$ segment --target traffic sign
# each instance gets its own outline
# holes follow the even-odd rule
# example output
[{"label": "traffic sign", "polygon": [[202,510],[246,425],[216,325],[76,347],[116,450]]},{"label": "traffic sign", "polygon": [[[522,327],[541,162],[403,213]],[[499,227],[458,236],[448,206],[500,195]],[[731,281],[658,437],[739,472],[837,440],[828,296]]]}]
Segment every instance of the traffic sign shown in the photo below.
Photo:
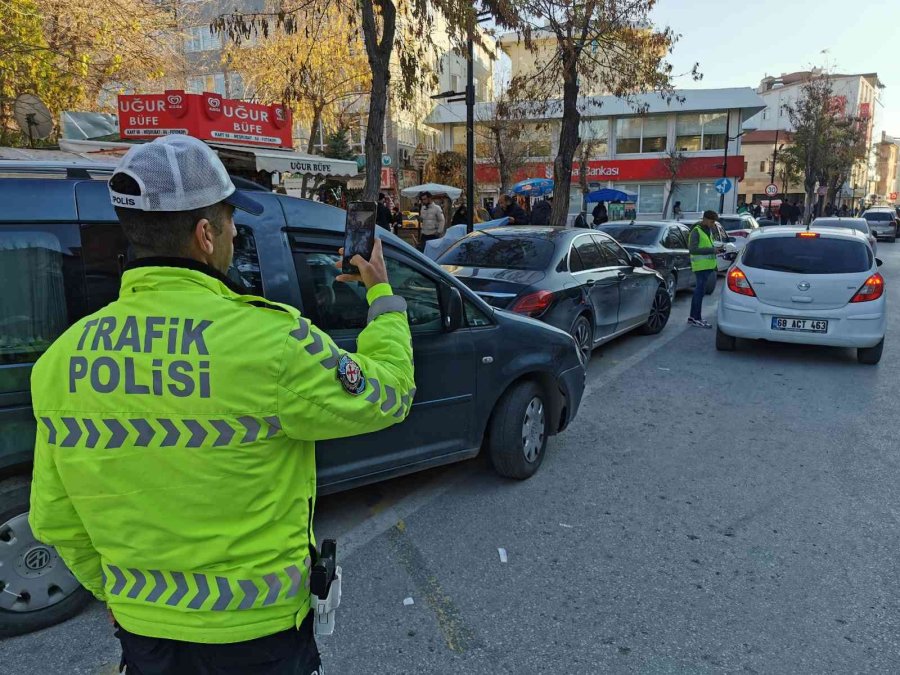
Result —
[{"label": "traffic sign", "polygon": [[894,202],[896,201],[898,197],[898,193],[897,192],[893,192],[889,194],[890,201]]},{"label": "traffic sign", "polygon": [[382,161],[381,159],[382,166],[387,167],[391,166],[392,162],[392,157],[388,154],[383,154],[382,157]]},{"label": "traffic sign", "polygon": [[766,186],[765,190],[765,194],[770,197],[772,197],[778,194],[778,186],[773,183]]},{"label": "traffic sign", "polygon": [[715,189],[719,194],[723,195],[727,193],[731,190],[732,186],[732,182],[727,178],[722,178],[718,179],[715,183]]}]

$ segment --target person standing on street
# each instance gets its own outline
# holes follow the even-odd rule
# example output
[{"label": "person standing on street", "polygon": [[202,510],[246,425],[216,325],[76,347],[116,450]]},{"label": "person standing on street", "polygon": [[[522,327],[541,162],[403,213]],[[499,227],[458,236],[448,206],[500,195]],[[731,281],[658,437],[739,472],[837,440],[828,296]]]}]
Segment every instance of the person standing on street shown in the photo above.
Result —
[{"label": "person standing on street", "polygon": [[420,217],[420,250],[424,250],[426,241],[437,239],[443,236],[445,225],[445,217],[443,211],[440,206],[433,201],[431,193],[426,191],[420,194],[420,200],[421,206],[419,211]]},{"label": "person standing on street", "polygon": [[600,201],[595,207],[592,212],[593,218],[593,225],[595,226],[600,225],[609,221],[607,208],[604,202]]},{"label": "person standing on street", "polygon": [[454,212],[451,221],[451,225],[466,224],[468,216],[467,213],[467,205],[465,199],[463,198]]},{"label": "person standing on street", "polygon": [[785,198],[782,202],[779,208],[779,219],[781,225],[786,225],[789,223],[792,211],[791,205]]},{"label": "person standing on street", "polygon": [[531,217],[531,225],[549,225],[552,208],[552,196],[550,196],[539,199],[532,208]]},{"label": "person standing on street", "polygon": [[34,365],[31,381],[34,413],[38,422],[29,520],[36,539],[54,546],[78,581],[110,609],[128,675],[289,674],[322,673],[311,614],[310,571],[317,557],[312,527],[316,492],[315,441],[374,432],[404,420],[414,395],[412,352],[405,300],[392,294],[378,237],[370,260],[353,256],[360,275],[339,275],[338,280],[367,286],[368,324],[358,337],[356,353],[344,351],[293,307],[250,295],[233,286],[226,273],[232,263],[235,207],[259,216],[264,206],[236,190],[219,158],[205,143],[187,136],[171,135],[129,149],[109,181],[110,197],[136,259],[125,266],[118,300],[73,324]]},{"label": "person standing on street", "polygon": [[709,329],[713,326],[702,318],[702,304],[709,277],[717,273],[717,261],[716,254],[724,244],[714,242],[713,232],[719,215],[714,211],[708,210],[703,213],[702,220],[696,223],[689,236],[689,250],[691,258],[691,268],[695,275],[696,281],[688,322],[690,325]]},{"label": "person standing on street", "polygon": [[673,208],[673,218],[676,220],[680,220],[682,216],[682,212],[681,201],[676,201]]},{"label": "person standing on street", "polygon": [[379,193],[376,209],[376,225],[390,231],[392,218],[386,195],[383,193]]}]

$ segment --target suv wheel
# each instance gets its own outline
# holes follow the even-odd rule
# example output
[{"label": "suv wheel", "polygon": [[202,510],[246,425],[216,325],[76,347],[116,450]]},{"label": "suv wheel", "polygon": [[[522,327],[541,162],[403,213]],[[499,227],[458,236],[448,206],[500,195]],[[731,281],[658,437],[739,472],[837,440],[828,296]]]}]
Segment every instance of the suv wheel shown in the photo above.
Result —
[{"label": "suv wheel", "polygon": [[495,470],[502,476],[519,479],[529,478],[535,473],[543,461],[548,435],[548,419],[544,393],[534,382],[521,382],[512,386],[498,401],[488,431],[487,451]]},{"label": "suv wheel", "polygon": [[26,477],[17,476],[0,482],[0,636],[9,636],[29,632],[56,624],[73,616],[87,603],[91,596],[78,582],[52,547],[44,545],[35,539],[28,522],[30,482]]}]

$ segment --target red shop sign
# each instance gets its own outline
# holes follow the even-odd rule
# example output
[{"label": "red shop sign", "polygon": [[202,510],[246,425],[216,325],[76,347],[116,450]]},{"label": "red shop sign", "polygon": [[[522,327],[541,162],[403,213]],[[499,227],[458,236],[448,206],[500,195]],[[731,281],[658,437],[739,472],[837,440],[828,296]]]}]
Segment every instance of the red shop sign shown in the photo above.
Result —
[{"label": "red shop sign", "polygon": [[[641,158],[637,159],[596,160],[587,162],[588,181],[593,182],[612,181],[617,182],[650,180],[667,180],[671,178],[671,174],[662,158]],[[719,156],[687,157],[680,166],[677,176],[678,180],[691,179],[714,179],[722,176],[723,157]],[[535,163],[521,168],[514,177],[515,181],[538,177],[553,177],[553,164]],[[744,157],[739,155],[728,157],[726,175],[731,178],[744,179]],[[495,166],[488,164],[476,165],[476,179],[481,182],[499,182],[499,172]],[[579,180],[580,168],[579,163],[573,163],[572,172],[573,183]]]},{"label": "red shop sign", "polygon": [[215,93],[192,94],[177,90],[170,90],[160,94],[119,95],[118,100],[118,111],[120,126],[120,136],[124,139],[150,139],[174,133],[188,134],[206,140],[254,146],[292,148],[290,109],[278,104],[266,105],[225,98]]}]

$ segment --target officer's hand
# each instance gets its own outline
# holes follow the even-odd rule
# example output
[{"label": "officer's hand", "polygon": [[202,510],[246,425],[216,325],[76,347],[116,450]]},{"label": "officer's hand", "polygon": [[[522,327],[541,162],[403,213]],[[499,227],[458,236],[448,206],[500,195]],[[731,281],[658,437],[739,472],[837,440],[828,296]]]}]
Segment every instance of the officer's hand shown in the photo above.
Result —
[{"label": "officer's hand", "polygon": [[[376,236],[371,257],[368,262],[358,254],[353,256],[349,262],[359,270],[359,274],[341,274],[336,277],[337,281],[350,282],[363,282],[368,290],[379,283],[389,283],[383,256],[381,239]],[[344,248],[339,248],[339,254],[343,259]],[[336,264],[341,267],[341,259]]]}]

